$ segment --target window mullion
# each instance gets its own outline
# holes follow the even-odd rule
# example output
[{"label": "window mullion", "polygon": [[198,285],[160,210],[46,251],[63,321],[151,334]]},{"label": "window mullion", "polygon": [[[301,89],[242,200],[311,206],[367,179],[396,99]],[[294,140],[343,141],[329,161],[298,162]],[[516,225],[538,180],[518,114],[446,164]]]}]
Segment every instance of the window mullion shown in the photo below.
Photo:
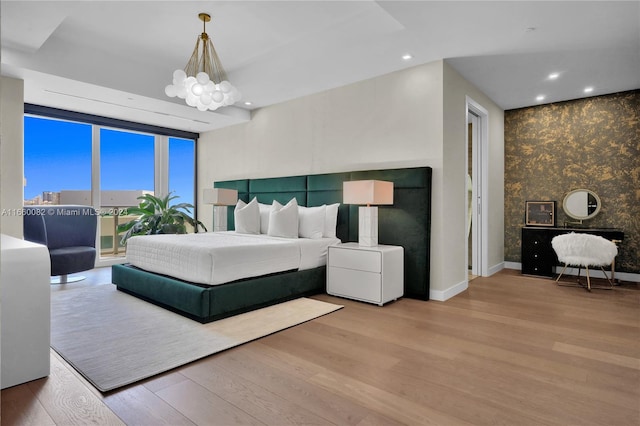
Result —
[{"label": "window mullion", "polygon": [[162,135],[155,135],[155,139],[154,143],[155,149],[155,189],[154,189],[156,196],[162,197],[167,195],[169,191],[169,175],[168,171],[169,165],[169,154],[168,143],[169,137]]},{"label": "window mullion", "polygon": [[100,135],[101,127],[96,125],[92,125],[92,156],[91,179],[91,204],[94,208],[99,209],[101,208],[100,173]]}]

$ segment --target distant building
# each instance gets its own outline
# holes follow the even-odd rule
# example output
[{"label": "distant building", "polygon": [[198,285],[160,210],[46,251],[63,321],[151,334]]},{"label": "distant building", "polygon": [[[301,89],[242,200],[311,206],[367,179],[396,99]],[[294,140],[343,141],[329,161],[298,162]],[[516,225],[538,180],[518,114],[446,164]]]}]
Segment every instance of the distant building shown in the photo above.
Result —
[{"label": "distant building", "polygon": [[42,197],[39,195],[29,200],[24,200],[24,205],[39,205],[43,204]]},{"label": "distant building", "polygon": [[45,204],[52,204],[56,205],[60,204],[60,192],[44,191],[42,194],[42,202]]}]

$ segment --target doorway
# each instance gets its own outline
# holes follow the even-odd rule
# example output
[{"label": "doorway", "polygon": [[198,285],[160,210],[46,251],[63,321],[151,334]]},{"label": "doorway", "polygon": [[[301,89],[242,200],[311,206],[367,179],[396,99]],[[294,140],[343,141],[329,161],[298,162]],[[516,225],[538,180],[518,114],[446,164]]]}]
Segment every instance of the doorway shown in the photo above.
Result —
[{"label": "doorway", "polygon": [[487,239],[488,219],[488,180],[487,176],[488,170],[487,164],[488,152],[488,111],[467,96],[467,127],[466,192],[466,222],[467,238],[466,245],[467,249],[466,266],[469,281],[478,276],[488,276],[488,243]]}]

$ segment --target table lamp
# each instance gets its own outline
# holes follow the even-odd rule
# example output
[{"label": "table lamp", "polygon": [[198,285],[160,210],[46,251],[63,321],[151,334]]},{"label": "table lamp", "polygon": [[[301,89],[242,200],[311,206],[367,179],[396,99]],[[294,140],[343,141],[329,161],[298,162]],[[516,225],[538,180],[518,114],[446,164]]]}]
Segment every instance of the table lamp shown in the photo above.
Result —
[{"label": "table lamp", "polygon": [[227,230],[227,206],[233,205],[237,204],[238,194],[237,190],[217,188],[204,188],[203,200],[205,204],[214,204],[214,225],[213,230],[214,232],[225,231]]},{"label": "table lamp", "polygon": [[349,181],[343,182],[343,203],[348,204],[367,205],[359,207],[359,245],[369,247],[378,246],[378,208],[370,205],[389,205],[393,204],[393,182],[374,180],[364,180],[360,181]]}]

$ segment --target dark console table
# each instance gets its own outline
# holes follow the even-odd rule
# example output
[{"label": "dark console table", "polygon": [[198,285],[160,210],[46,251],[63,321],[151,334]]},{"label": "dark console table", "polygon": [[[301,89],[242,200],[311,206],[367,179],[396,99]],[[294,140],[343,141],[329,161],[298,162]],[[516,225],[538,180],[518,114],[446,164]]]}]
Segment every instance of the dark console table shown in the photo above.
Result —
[{"label": "dark console table", "polygon": [[624,237],[624,233],[621,229],[609,228],[566,228],[544,227],[522,227],[522,233],[521,256],[522,270],[522,274],[552,277],[554,276],[554,266],[559,264],[556,254],[551,245],[551,239],[557,235],[573,232],[580,233],[586,233],[598,235],[613,241],[622,241]]}]

